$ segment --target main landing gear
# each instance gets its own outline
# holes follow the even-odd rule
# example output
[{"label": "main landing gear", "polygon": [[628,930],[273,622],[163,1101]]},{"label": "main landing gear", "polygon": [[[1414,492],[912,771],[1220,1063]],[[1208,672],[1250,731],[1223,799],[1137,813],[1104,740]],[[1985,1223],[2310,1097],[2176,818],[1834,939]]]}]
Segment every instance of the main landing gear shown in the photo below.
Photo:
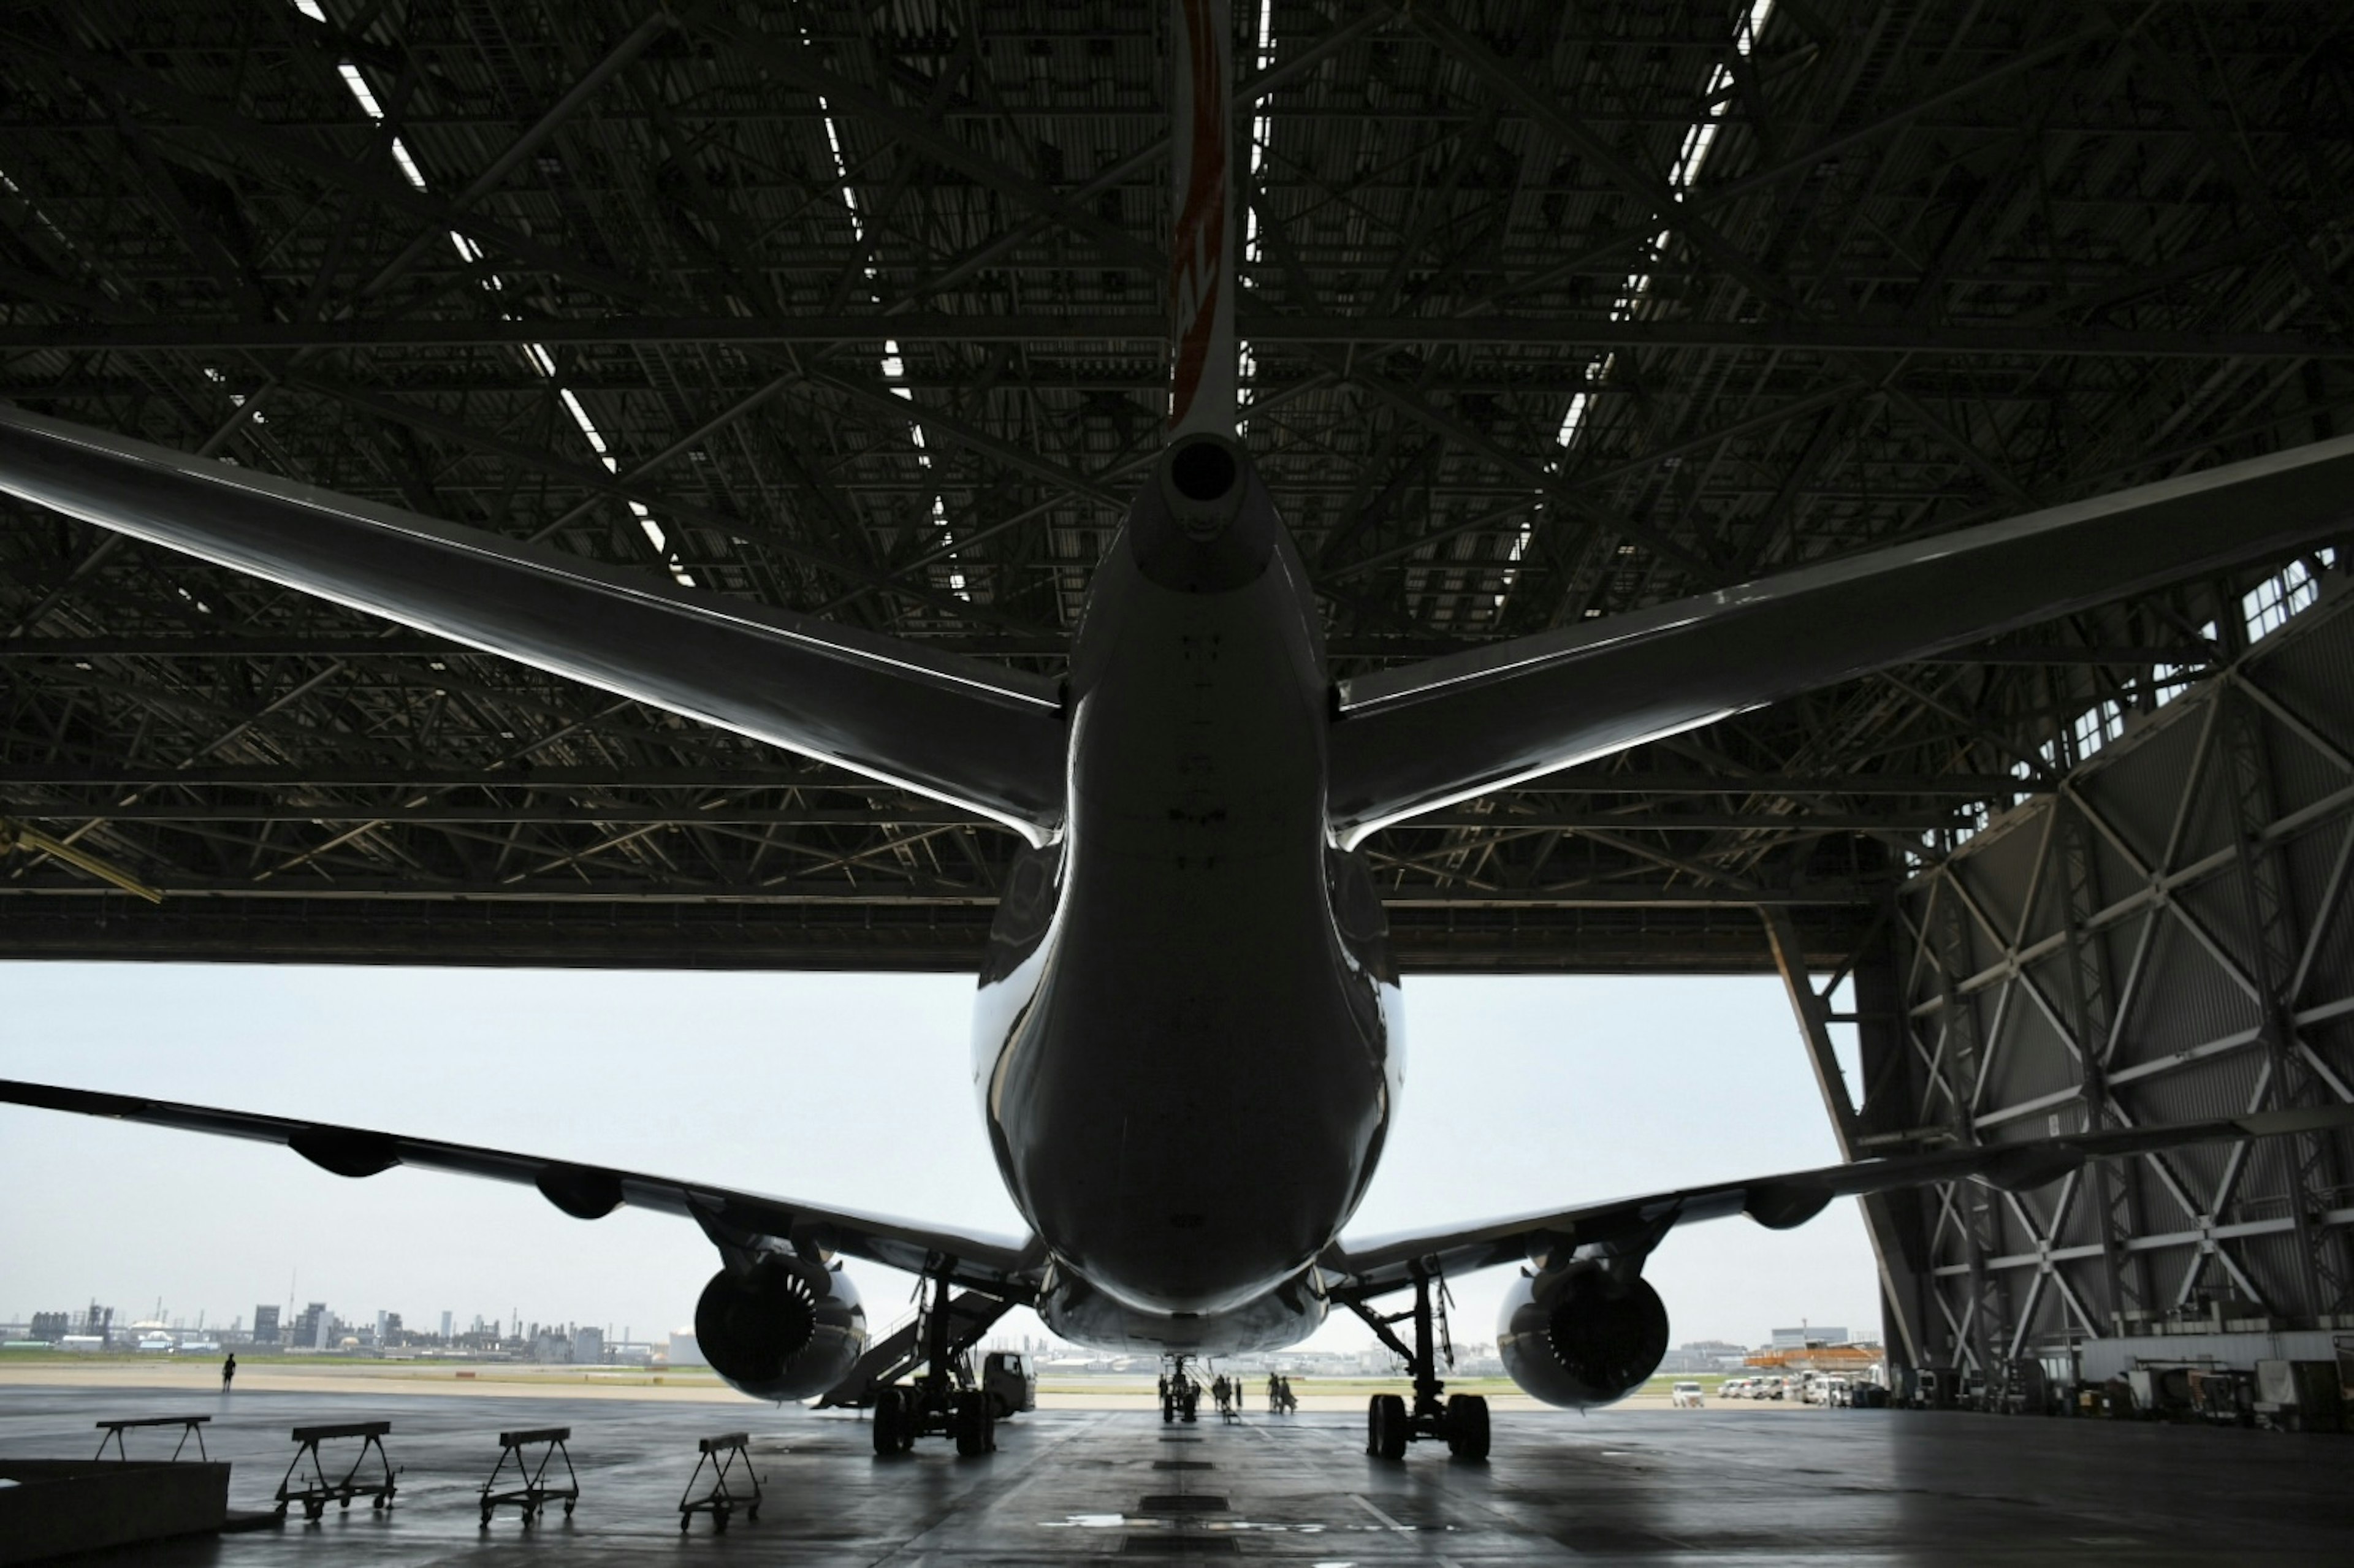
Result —
[{"label": "main landing gear", "polygon": [[950,1341],[949,1281],[943,1276],[931,1282],[932,1294],[920,1325],[927,1365],[924,1375],[907,1385],[887,1385],[875,1392],[871,1425],[875,1454],[883,1457],[909,1452],[919,1436],[953,1437],[960,1457],[976,1457],[995,1452],[995,1416],[985,1393],[974,1383],[965,1354],[970,1347]]},{"label": "main landing gear", "polygon": [[[1418,1273],[1414,1279],[1415,1301],[1410,1310],[1384,1317],[1357,1299],[1346,1302],[1390,1350],[1406,1361],[1413,1377],[1412,1404],[1398,1394],[1374,1394],[1369,1403],[1367,1454],[1386,1460],[1403,1459],[1411,1441],[1444,1440],[1454,1458],[1484,1463],[1490,1448],[1490,1413],[1485,1396],[1460,1393],[1447,1398],[1436,1369],[1440,1353],[1451,1369],[1454,1356],[1441,1306],[1435,1315],[1432,1296],[1433,1277]],[[1411,1348],[1400,1340],[1391,1325],[1411,1319],[1416,1340]]]},{"label": "main landing gear", "polygon": [[1169,1359],[1172,1368],[1161,1375],[1159,1385],[1161,1416],[1165,1425],[1179,1422],[1193,1424],[1197,1421],[1201,1386],[1188,1375],[1186,1368],[1187,1356],[1174,1353]]}]

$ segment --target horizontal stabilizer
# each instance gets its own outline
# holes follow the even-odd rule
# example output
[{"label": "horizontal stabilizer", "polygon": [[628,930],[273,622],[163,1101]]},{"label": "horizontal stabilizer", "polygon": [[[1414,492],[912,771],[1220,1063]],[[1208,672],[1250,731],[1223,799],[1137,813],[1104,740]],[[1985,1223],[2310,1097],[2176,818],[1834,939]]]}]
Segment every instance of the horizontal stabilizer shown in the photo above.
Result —
[{"label": "horizontal stabilizer", "polygon": [[2354,532],[2354,436],[1808,567],[1658,607],[1492,645],[1341,683],[1332,733],[1331,809],[1336,829],[1350,842],[1399,820],[1895,663],[1920,658],[2163,584]]},{"label": "horizontal stabilizer", "polygon": [[1061,821],[1065,740],[1059,688],[1052,681],[741,599],[687,589],[539,546],[16,409],[0,407],[0,490],[86,521],[971,809],[1043,842]]}]

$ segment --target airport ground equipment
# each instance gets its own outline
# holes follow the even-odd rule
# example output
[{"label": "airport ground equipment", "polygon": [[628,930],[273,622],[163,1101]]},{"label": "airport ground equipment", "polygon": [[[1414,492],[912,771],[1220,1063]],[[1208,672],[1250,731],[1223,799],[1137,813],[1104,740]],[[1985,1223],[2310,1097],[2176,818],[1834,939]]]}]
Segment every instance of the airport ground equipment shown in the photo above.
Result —
[{"label": "airport ground equipment", "polygon": [[[511,1503],[518,1506],[526,1529],[550,1501],[562,1500],[566,1518],[572,1515],[580,1494],[577,1476],[569,1459],[567,1445],[571,1432],[568,1426],[501,1432],[502,1451],[493,1472],[482,1488],[480,1504],[482,1526],[488,1527],[496,1508]],[[566,1467],[567,1485],[546,1485],[547,1467],[560,1457]],[[518,1484],[503,1491],[496,1489],[512,1457]],[[539,1448],[536,1466],[532,1463],[526,1449]]]},{"label": "airport ground equipment", "polygon": [[930,1295],[914,1327],[927,1369],[922,1376],[906,1384],[886,1384],[875,1391],[871,1430],[875,1453],[881,1457],[908,1452],[920,1436],[952,1437],[960,1457],[976,1457],[995,1451],[995,1417],[988,1393],[975,1383],[967,1352],[986,1324],[975,1329],[973,1315],[960,1315],[949,1295],[950,1282],[945,1274],[928,1276],[925,1287]]},{"label": "airport ground equipment", "polygon": [[199,1462],[207,1460],[201,1428],[212,1420],[208,1414],[98,1421],[94,1427],[104,1433],[95,1457],[101,1459],[110,1442],[116,1447],[119,1459],[129,1462],[122,1432],[132,1428],[177,1426],[181,1428],[180,1437],[172,1456],[173,1462],[178,1460],[187,1440],[192,1435],[199,1444]]},{"label": "airport ground equipment", "polygon": [[1160,1379],[1161,1414],[1165,1425],[1182,1421],[1190,1425],[1197,1420],[1201,1387],[1187,1372],[1187,1355],[1180,1353],[1166,1358],[1172,1363],[1170,1372]]},{"label": "airport ground equipment", "polygon": [[2332,1361],[2264,1359],[2254,1364],[2254,1414],[2258,1425],[2291,1431],[2336,1432],[2343,1429],[2344,1393],[2338,1364]]},{"label": "airport ground equipment", "polygon": [[1036,1378],[1034,1365],[1026,1353],[1011,1351],[991,1351],[983,1356],[979,1384],[988,1398],[992,1416],[999,1421],[1036,1408]]},{"label": "airport ground equipment", "polygon": [[[1375,1394],[1369,1400],[1367,1454],[1385,1459],[1402,1459],[1411,1441],[1444,1440],[1452,1457],[1472,1461],[1486,1461],[1490,1448],[1490,1414],[1485,1396],[1467,1394],[1447,1395],[1437,1368],[1441,1358],[1451,1371],[1455,1360],[1446,1319],[1444,1282],[1428,1271],[1418,1269],[1413,1274],[1414,1303],[1407,1310],[1384,1316],[1358,1298],[1346,1301],[1387,1348],[1405,1361],[1412,1377],[1412,1405],[1398,1394]],[[1411,1319],[1415,1341],[1410,1348],[1394,1331],[1393,1325]]]},{"label": "airport ground equipment", "polygon": [[[276,1494],[277,1513],[284,1517],[292,1504],[302,1504],[307,1520],[319,1520],[331,1501],[346,1510],[356,1497],[370,1497],[373,1510],[391,1509],[398,1486],[381,1439],[391,1430],[389,1420],[294,1427],[290,1437],[299,1446]],[[320,1446],[343,1439],[357,1439],[361,1446],[340,1479],[328,1479]],[[381,1481],[361,1481],[359,1476],[372,1453],[381,1470]],[[313,1483],[297,1489],[292,1484],[305,1457],[312,1461]]]},{"label": "airport ground equipment", "polygon": [[[699,1460],[679,1503],[681,1533],[687,1531],[695,1512],[709,1512],[716,1533],[725,1531],[733,1510],[742,1505],[749,1520],[758,1521],[762,1489],[748,1454],[748,1434],[737,1432],[707,1436],[699,1441]],[[730,1486],[740,1464],[741,1477],[750,1484],[748,1498]],[[707,1468],[712,1476],[709,1489],[698,1498],[695,1491]]]},{"label": "airport ground equipment", "polygon": [[[891,1334],[873,1342],[843,1378],[818,1400],[816,1408],[870,1408],[884,1387],[898,1383],[925,1363],[928,1314],[922,1312]],[[1015,1305],[1015,1301],[976,1289],[963,1289],[949,1299],[948,1309],[949,1338],[953,1344],[972,1345]],[[1011,1412],[998,1408],[1001,1416]]]}]

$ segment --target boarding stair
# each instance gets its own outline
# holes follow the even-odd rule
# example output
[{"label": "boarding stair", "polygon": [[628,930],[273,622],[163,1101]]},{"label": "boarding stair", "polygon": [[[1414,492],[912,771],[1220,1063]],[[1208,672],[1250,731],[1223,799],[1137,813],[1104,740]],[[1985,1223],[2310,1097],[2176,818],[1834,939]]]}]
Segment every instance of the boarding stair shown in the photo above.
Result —
[{"label": "boarding stair", "polygon": [[[875,1341],[840,1383],[819,1399],[817,1409],[871,1407],[880,1388],[899,1383],[924,1362],[925,1320],[921,1313],[908,1319],[894,1332]],[[968,1347],[975,1343],[1015,1305],[1014,1301],[970,1289],[956,1294],[948,1303],[948,1340],[952,1346]]]}]

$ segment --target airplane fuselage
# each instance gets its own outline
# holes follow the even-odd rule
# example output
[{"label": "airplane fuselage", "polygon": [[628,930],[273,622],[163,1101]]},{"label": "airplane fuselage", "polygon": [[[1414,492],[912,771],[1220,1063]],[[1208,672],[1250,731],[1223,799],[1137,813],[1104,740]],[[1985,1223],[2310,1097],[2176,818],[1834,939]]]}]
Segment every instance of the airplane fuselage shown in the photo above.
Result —
[{"label": "airplane fuselage", "polygon": [[975,1008],[975,1075],[994,1151],[1013,1199],[1055,1260],[1040,1308],[1055,1330],[1087,1343],[1228,1351],[1294,1342],[1320,1322],[1324,1307],[1310,1267],[1356,1207],[1374,1170],[1401,1076],[1396,980],[1386,953],[1379,903],[1362,857],[1335,847],[1325,812],[1328,677],[1303,567],[1246,461],[1236,463],[1225,505],[1193,502],[1160,467],[1096,577],[1070,667],[1069,818],[1059,841],[1019,858],[1000,907]]}]

